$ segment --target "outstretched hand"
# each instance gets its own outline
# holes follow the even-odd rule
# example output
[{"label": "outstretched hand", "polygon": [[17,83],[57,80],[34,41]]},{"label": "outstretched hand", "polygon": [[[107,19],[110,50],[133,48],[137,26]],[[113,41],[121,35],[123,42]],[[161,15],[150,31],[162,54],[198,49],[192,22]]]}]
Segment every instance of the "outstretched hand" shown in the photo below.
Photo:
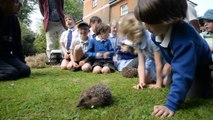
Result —
[{"label": "outstretched hand", "polygon": [[172,117],[174,114],[174,112],[169,109],[165,106],[160,105],[156,105],[155,107],[154,105],[154,109],[152,113],[153,116],[162,118],[167,117]]},{"label": "outstretched hand", "polygon": [[134,86],[132,87],[135,89],[142,89],[147,85],[144,83],[140,83]]}]

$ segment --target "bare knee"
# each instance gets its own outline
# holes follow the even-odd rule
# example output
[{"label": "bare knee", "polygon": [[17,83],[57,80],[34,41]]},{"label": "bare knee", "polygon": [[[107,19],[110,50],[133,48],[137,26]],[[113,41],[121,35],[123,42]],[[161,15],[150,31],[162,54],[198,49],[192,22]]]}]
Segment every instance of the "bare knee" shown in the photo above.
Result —
[{"label": "bare knee", "polygon": [[85,63],[82,67],[82,69],[81,67],[82,71],[86,72],[90,72],[92,69],[91,65],[89,63]]},{"label": "bare knee", "polygon": [[64,59],[61,64],[61,66],[60,66],[62,70],[66,70],[67,68],[67,64],[70,62]]},{"label": "bare knee", "polygon": [[101,72],[104,74],[110,73],[110,68],[106,66],[102,68]]},{"label": "bare knee", "polygon": [[99,66],[95,66],[93,69],[93,73],[101,73],[101,69],[103,69]]}]

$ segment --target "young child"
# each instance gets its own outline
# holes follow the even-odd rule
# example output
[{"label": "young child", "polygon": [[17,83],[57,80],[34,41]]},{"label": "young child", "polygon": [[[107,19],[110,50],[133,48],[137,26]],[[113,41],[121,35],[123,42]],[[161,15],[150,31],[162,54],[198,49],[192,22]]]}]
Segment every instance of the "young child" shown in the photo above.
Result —
[{"label": "young child", "polygon": [[91,28],[90,29],[90,33],[88,35],[90,39],[92,39],[96,37],[96,33],[95,29],[96,31],[96,26],[101,23],[102,23],[102,21],[100,17],[96,16],[92,16],[90,19],[90,20],[89,24]]},{"label": "young child", "polygon": [[25,77],[29,77],[31,73],[30,67],[25,64],[25,58],[23,52],[23,48],[21,40],[21,31],[19,22],[17,16],[16,16],[20,10],[21,4],[18,0],[0,0],[0,81],[9,80],[14,80]]},{"label": "young child", "polygon": [[213,9],[210,9],[205,12],[203,17],[202,18],[204,23],[205,31],[201,33],[201,35],[207,42],[208,43],[212,53],[213,51]]},{"label": "young child", "polygon": [[110,28],[111,26],[111,31],[108,38],[111,42],[112,46],[113,50],[114,48],[114,52],[115,52],[118,45],[118,33],[117,35],[118,29],[118,22],[117,21],[113,21],[112,23],[111,21]]},{"label": "young child", "polygon": [[66,25],[68,29],[68,30],[63,32],[60,39],[60,45],[63,52],[63,55],[64,57],[61,63],[61,69],[71,69],[72,65],[70,57],[70,48],[72,41],[72,37],[73,39],[72,35],[75,30],[74,25],[75,27],[75,21],[73,16],[71,15],[66,15],[65,18]]},{"label": "young child", "polygon": [[119,28],[120,28],[120,32],[119,32],[122,36],[126,35],[127,39],[131,40],[136,44],[136,48],[138,56],[138,69],[139,83],[136,85],[132,87],[138,89],[143,89],[146,85],[152,82],[152,80],[156,80],[156,84],[150,84],[149,86],[152,88],[161,88],[163,84],[162,73],[162,63],[160,53],[160,49],[152,42],[150,33],[144,29],[144,28],[141,22],[138,21],[135,17],[133,13],[129,13],[122,19]]},{"label": "young child", "polygon": [[212,85],[210,77],[209,65],[212,63],[211,52],[206,42],[195,30],[192,26],[182,20],[186,15],[187,5],[186,0],[139,0],[136,6],[134,12],[136,17],[139,21],[143,22],[148,30],[156,36],[151,37],[155,44],[159,46],[162,54],[165,59],[170,65],[173,73],[171,86],[170,91],[167,97],[167,101],[165,105],[160,105],[154,106],[153,115],[157,117],[169,117],[173,116],[175,112],[178,108],[180,104],[184,101],[187,94],[191,97],[206,97],[212,93]]},{"label": "young child", "polygon": [[90,39],[89,42],[88,49],[86,53],[87,56],[90,57],[94,58],[94,61],[92,65],[93,71],[93,73],[103,73],[105,74],[115,70],[115,68],[113,64],[112,58],[113,58],[114,53],[110,40],[107,39],[109,35],[110,31],[110,27],[107,25],[103,23],[101,23],[96,26],[96,37],[94,39]]},{"label": "young child", "polygon": [[87,51],[89,36],[88,38],[89,29],[89,25],[85,22],[83,22],[79,24],[77,28],[78,28],[79,38],[72,41],[70,49],[71,53],[70,52],[72,64],[71,69],[76,70],[80,70],[82,66],[86,63],[89,58],[90,57],[86,57],[85,55],[86,49]]},{"label": "young child", "polygon": [[116,46],[116,50],[115,54],[116,54],[114,58],[114,64],[117,69],[117,70],[122,72],[123,70],[123,68],[127,67],[132,68],[136,68],[138,66],[138,62],[137,53],[135,51],[135,46],[133,42],[129,40],[125,37],[121,39],[120,39],[117,48]]}]

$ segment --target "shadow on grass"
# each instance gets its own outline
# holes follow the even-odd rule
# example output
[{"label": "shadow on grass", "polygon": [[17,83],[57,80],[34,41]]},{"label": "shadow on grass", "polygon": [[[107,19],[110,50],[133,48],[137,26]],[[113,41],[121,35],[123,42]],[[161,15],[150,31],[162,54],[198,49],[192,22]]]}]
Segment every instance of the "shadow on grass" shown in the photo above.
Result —
[{"label": "shadow on grass", "polygon": [[209,100],[213,100],[213,98],[209,99],[200,99],[202,98],[198,99],[199,98],[195,99],[187,99],[180,107],[180,109],[186,109],[184,110],[190,109],[194,109],[200,107],[209,106],[210,102]]}]

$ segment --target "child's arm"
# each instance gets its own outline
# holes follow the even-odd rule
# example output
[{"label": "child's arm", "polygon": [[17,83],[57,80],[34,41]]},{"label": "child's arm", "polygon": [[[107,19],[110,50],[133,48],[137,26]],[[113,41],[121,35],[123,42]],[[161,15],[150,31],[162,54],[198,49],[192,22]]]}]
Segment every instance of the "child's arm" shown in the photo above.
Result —
[{"label": "child's arm", "polygon": [[154,84],[150,84],[149,87],[152,88],[161,88],[163,83],[162,74],[162,62],[161,58],[160,51],[156,51],[155,53],[154,51],[154,57],[156,69],[156,84],[152,85]]},{"label": "child's arm", "polygon": [[104,59],[106,59],[110,57],[111,59],[114,55],[114,48],[113,50],[112,45],[110,41],[110,40],[105,41],[108,43],[108,51],[106,51],[103,55]]},{"label": "child's arm", "polygon": [[117,53],[114,58],[114,60],[116,63],[119,59],[119,55]]},{"label": "child's arm", "polygon": [[138,53],[138,69],[139,83],[132,88],[139,89],[143,89],[143,86],[144,88],[146,84],[145,81],[146,76],[145,63],[145,58],[142,52],[142,50],[141,52],[138,48],[136,49]]},{"label": "child's arm", "polygon": [[86,58],[82,60],[79,62],[79,66],[83,66],[89,59],[89,57],[86,57]]},{"label": "child's arm", "polygon": [[70,57],[68,53],[70,52],[68,51],[67,50],[64,43],[64,39],[66,39],[66,37],[65,32],[63,32],[60,39],[60,46],[62,50],[64,55],[64,59],[69,59]]},{"label": "child's arm", "polygon": [[95,40],[93,39],[89,40],[89,41],[87,50],[85,54],[87,55],[85,56],[96,58],[96,56],[97,52],[94,52],[94,44]]},{"label": "child's arm", "polygon": [[74,68],[79,67],[77,63],[75,61],[73,54],[73,49],[71,53],[70,52],[70,57],[72,64],[72,65]]}]

